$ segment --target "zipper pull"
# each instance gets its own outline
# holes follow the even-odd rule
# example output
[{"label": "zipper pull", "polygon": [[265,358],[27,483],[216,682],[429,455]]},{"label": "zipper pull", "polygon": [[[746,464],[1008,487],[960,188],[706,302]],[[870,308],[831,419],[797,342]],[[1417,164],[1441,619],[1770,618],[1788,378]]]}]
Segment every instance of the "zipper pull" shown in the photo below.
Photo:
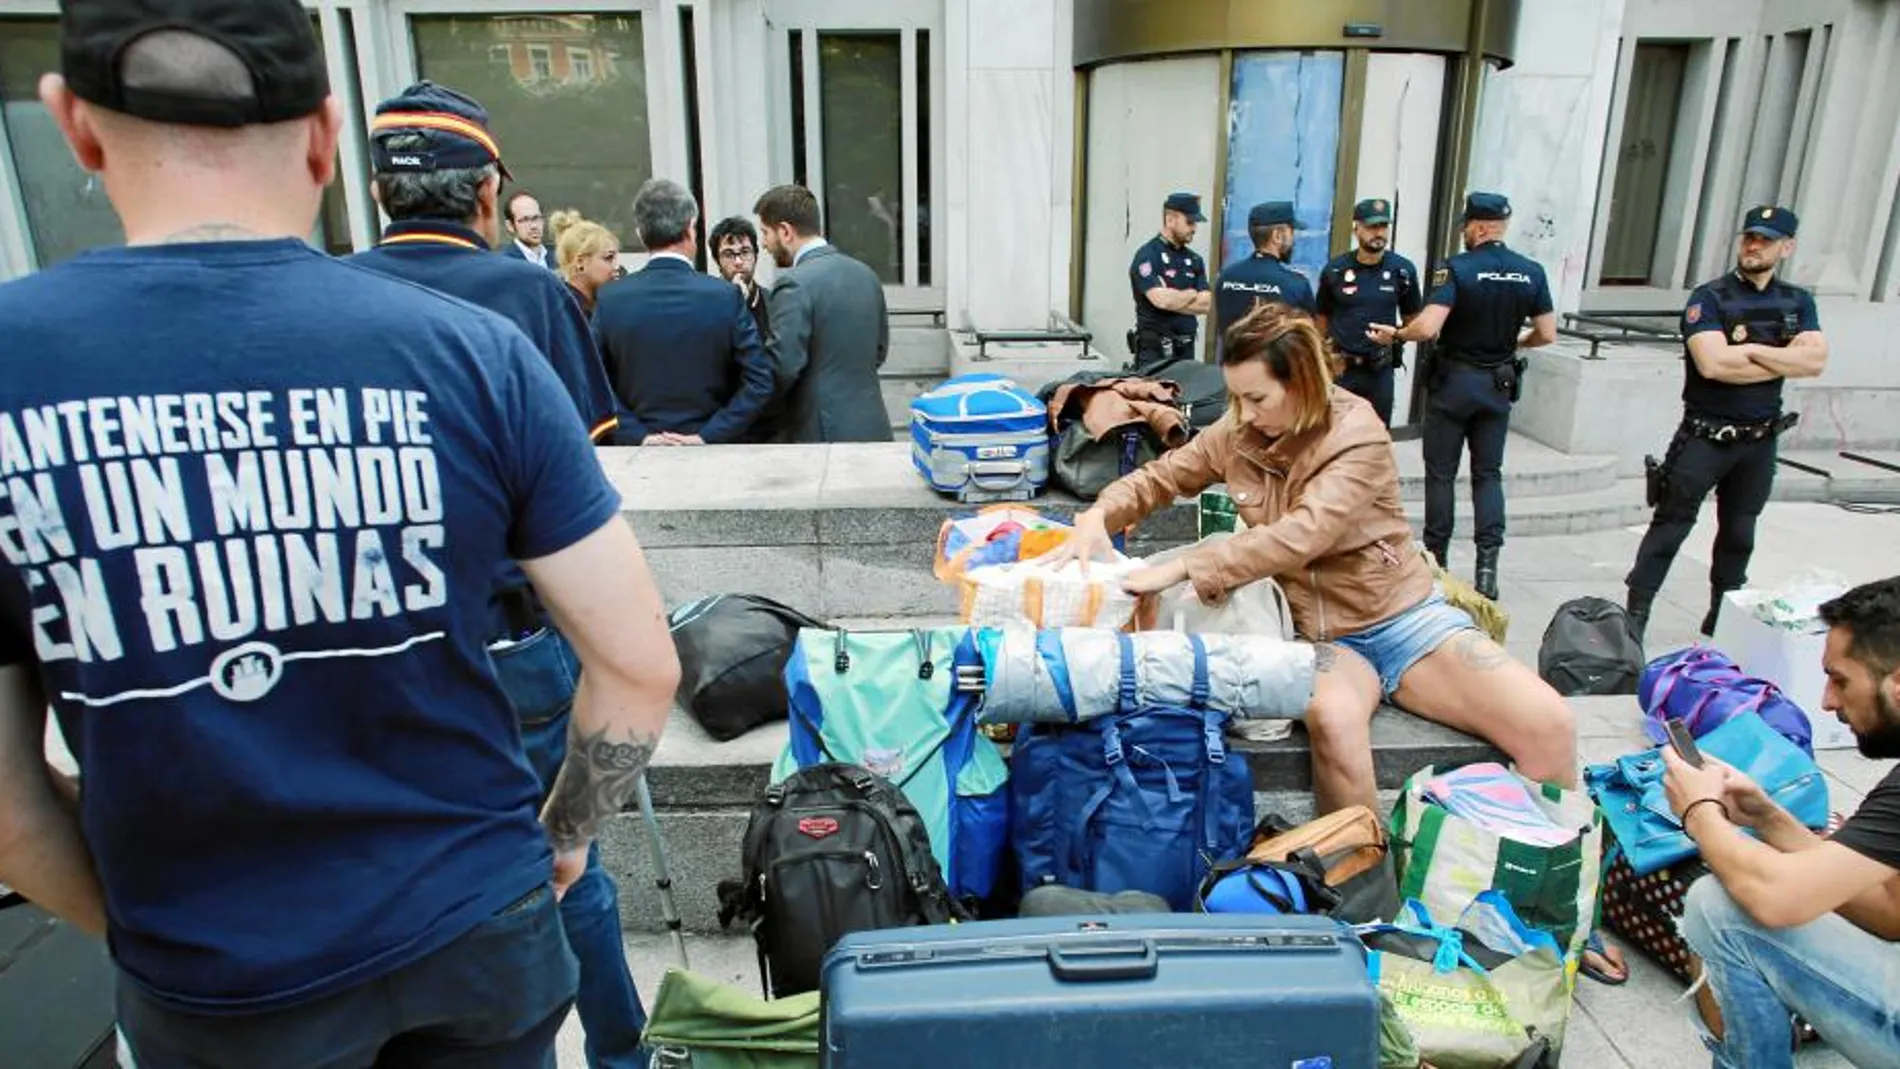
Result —
[{"label": "zipper pull", "polygon": [[918,678],[923,681],[928,681],[933,678],[935,669],[932,659],[932,643],[935,636],[925,631],[921,629],[913,631],[913,638],[918,650],[921,664],[918,673]]},{"label": "zipper pull", "polygon": [[867,888],[874,891],[882,888],[883,884],[881,869],[877,856],[872,851],[866,850],[862,853],[866,860],[869,870],[866,881]]},{"label": "zipper pull", "polygon": [[834,644],[834,672],[842,675],[850,670],[850,659],[846,646],[846,632],[840,628],[836,633]]}]

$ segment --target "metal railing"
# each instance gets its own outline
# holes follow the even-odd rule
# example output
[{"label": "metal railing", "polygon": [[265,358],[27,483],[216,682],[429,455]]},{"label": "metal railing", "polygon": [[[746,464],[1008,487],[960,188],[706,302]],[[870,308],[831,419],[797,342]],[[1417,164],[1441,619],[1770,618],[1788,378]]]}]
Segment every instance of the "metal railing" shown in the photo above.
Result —
[{"label": "metal railing", "polygon": [[1639,310],[1599,310],[1586,313],[1563,313],[1564,324],[1556,329],[1559,336],[1579,339],[1589,343],[1589,352],[1585,359],[1598,360],[1606,358],[1600,354],[1600,347],[1607,343],[1676,343],[1681,341],[1681,334],[1674,324],[1680,313],[1673,311]]},{"label": "metal railing", "polygon": [[990,359],[987,349],[990,344],[1022,343],[1073,344],[1078,346],[1078,356],[1085,359],[1089,357],[1092,334],[1062,314],[1053,312],[1049,316],[1049,326],[1039,330],[1028,329],[994,330],[972,329],[968,332],[977,344],[976,362]]}]

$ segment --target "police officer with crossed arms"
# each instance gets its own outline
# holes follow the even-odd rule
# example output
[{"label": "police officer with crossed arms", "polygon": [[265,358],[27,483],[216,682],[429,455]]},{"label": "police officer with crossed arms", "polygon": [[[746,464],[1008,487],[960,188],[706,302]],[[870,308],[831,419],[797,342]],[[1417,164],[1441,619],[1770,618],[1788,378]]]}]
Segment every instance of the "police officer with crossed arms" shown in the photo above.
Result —
[{"label": "police officer with crossed arms", "polygon": [[1316,291],[1316,308],[1323,332],[1339,366],[1338,385],[1368,400],[1389,427],[1391,422],[1398,355],[1396,347],[1377,345],[1365,333],[1373,323],[1402,324],[1421,310],[1420,276],[1413,262],[1390,250],[1391,201],[1375,198],[1359,201],[1353,212],[1355,247],[1332,260],[1322,270]]},{"label": "police officer with crossed arms", "polygon": [[1308,280],[1286,264],[1294,249],[1296,233],[1294,206],[1291,201],[1271,201],[1256,205],[1250,210],[1248,232],[1255,251],[1249,256],[1225,268],[1219,276],[1215,288],[1215,314],[1217,330],[1223,339],[1229,327],[1250,312],[1257,302],[1283,303],[1309,313],[1314,311],[1313,293]]},{"label": "police officer with crossed arms", "polygon": [[1744,215],[1735,270],[1694,290],[1682,314],[1681,331],[1685,340],[1684,416],[1660,466],[1651,461],[1649,497],[1655,512],[1627,579],[1630,628],[1641,641],[1655,597],[1711,489],[1717,500],[1717,530],[1710,569],[1711,603],[1699,630],[1712,636],[1724,594],[1744,586],[1758,518],[1770,498],[1777,456],[1776,437],[1794,425],[1798,416],[1782,412],[1784,380],[1819,376],[1829,355],[1812,294],[1777,277],[1778,265],[1793,252],[1798,220],[1793,210],[1759,205]]},{"label": "police officer with crossed arms", "polygon": [[1194,358],[1199,316],[1208,313],[1211,303],[1205,262],[1189,245],[1195,237],[1198,224],[1206,221],[1198,195],[1176,191],[1165,199],[1161,232],[1138,248],[1128,271],[1135,305],[1135,326],[1128,338],[1137,373],[1179,359]]},{"label": "police officer with crossed arms", "polygon": [[[1519,398],[1526,363],[1517,350],[1549,345],[1556,337],[1555,312],[1545,273],[1537,262],[1505,247],[1503,239],[1511,213],[1510,201],[1502,194],[1475,192],[1467,196],[1462,237],[1465,250],[1434,269],[1425,308],[1402,328],[1379,322],[1367,328],[1367,337],[1380,346],[1439,338],[1427,384],[1430,392],[1423,430],[1426,488],[1425,546],[1446,566],[1454,522],[1454,485],[1464,448],[1469,447],[1477,556],[1473,585],[1482,596],[1497,599],[1498,560],[1506,529],[1505,501],[1501,470],[1512,404]],[[1527,318],[1534,323],[1529,331],[1519,335]]]}]

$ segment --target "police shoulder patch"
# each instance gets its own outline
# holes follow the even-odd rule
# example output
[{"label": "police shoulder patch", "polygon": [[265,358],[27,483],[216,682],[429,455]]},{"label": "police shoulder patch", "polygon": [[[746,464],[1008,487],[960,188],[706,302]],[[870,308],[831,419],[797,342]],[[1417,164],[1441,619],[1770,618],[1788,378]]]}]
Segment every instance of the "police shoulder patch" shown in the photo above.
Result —
[{"label": "police shoulder patch", "polygon": [[1434,269],[1431,278],[1431,285],[1435,287],[1443,285],[1449,281],[1450,275],[1449,268],[1445,266],[1439,266]]},{"label": "police shoulder patch", "polygon": [[1688,324],[1695,324],[1700,322],[1702,315],[1702,309],[1700,303],[1691,303],[1686,309],[1684,318]]},{"label": "police shoulder patch", "polygon": [[1139,265],[1138,271],[1141,276],[1145,278],[1153,275],[1153,265],[1144,259]]}]

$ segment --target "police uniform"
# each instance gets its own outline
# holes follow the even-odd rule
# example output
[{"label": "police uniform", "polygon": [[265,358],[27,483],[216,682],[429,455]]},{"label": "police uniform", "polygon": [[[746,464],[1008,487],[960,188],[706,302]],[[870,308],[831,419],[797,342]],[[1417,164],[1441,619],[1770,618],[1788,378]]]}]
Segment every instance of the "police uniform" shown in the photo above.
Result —
[{"label": "police uniform", "polygon": [[[1419,272],[1410,260],[1388,249],[1376,263],[1364,263],[1355,247],[1329,262],[1321,272],[1316,294],[1316,311],[1327,318],[1329,340],[1346,365],[1337,384],[1369,401],[1389,427],[1392,415],[1396,370],[1401,343],[1382,347],[1367,337],[1367,328],[1375,323],[1399,324],[1422,309]],[[1390,201],[1369,198],[1355,205],[1353,220],[1370,225],[1387,225],[1391,222]]]},{"label": "police uniform", "polygon": [[[1284,303],[1310,313],[1315,309],[1313,291],[1307,279],[1289,267],[1279,257],[1257,250],[1248,257],[1226,267],[1215,284],[1215,316],[1218,335],[1224,337],[1228,329],[1251,310],[1257,301]],[[1281,225],[1295,226],[1292,202],[1281,201],[1258,204],[1249,212],[1249,229]]]},{"label": "police uniform", "polygon": [[[1501,468],[1512,405],[1517,398],[1525,363],[1517,355],[1517,342],[1525,320],[1554,311],[1543,267],[1506,247],[1502,241],[1489,241],[1451,257],[1433,271],[1427,301],[1450,309],[1434,348],[1429,400],[1422,429],[1426,474],[1425,544],[1442,562],[1446,560],[1454,526],[1454,484],[1467,443],[1470,450],[1478,590],[1494,598],[1497,557],[1507,528]],[[1473,193],[1466,199],[1465,220],[1507,220],[1511,211],[1508,200],[1499,194]]]},{"label": "police uniform", "polygon": [[[1154,306],[1145,295],[1156,286],[1200,292],[1209,290],[1206,266],[1201,256],[1190,247],[1176,246],[1159,233],[1137,249],[1128,272],[1135,306],[1135,326],[1129,340],[1137,369],[1194,356],[1199,323],[1198,315],[1165,311]],[[1205,221],[1198,196],[1177,192],[1168,197],[1163,208],[1180,212],[1197,223]]]},{"label": "police uniform", "polygon": [[[1782,413],[1784,378],[1749,384],[1724,383],[1703,376],[1687,349],[1687,340],[1701,333],[1719,331],[1727,342],[1785,348],[1801,333],[1821,330],[1812,294],[1777,277],[1759,290],[1736,270],[1693,290],[1679,322],[1685,342],[1684,416],[1660,465],[1652,464],[1650,499],[1655,511],[1628,578],[1630,616],[1639,632],[1646,623],[1650,606],[1709,492],[1716,493],[1718,524],[1710,568],[1711,606],[1701,632],[1711,634],[1723,595],[1745,585],[1758,517],[1770,499],[1777,455],[1777,436],[1795,423],[1796,416]],[[1778,240],[1794,236],[1799,219],[1786,208],[1757,207],[1744,218],[1744,231]]]}]

